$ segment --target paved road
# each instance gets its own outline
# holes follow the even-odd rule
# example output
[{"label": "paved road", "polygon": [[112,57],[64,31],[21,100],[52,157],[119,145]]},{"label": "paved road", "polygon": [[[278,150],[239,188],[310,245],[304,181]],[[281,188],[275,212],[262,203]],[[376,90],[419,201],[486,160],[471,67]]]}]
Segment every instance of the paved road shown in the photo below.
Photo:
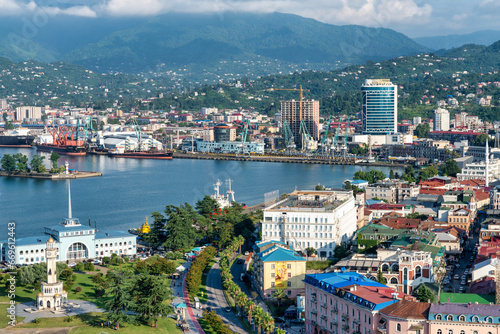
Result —
[{"label": "paved road", "polygon": [[206,283],[208,298],[206,305],[203,305],[203,307],[211,307],[223,321],[225,324],[229,325],[231,330],[237,333],[247,333],[237,317],[233,312],[227,312],[223,309],[229,306],[227,302],[223,293],[221,277],[220,272],[219,263],[217,262],[211,269],[208,274]]}]

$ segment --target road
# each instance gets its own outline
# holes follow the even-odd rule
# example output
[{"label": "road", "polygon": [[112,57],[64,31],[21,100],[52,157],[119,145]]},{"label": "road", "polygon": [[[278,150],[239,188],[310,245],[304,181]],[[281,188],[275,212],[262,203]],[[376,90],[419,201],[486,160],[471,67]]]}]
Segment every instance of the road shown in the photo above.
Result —
[{"label": "road", "polygon": [[221,277],[220,270],[218,262],[213,265],[208,274],[206,283],[208,298],[206,305],[203,305],[203,307],[211,307],[223,321],[225,324],[229,325],[230,329],[234,332],[239,333],[245,333],[247,332],[240,322],[236,315],[232,312],[227,312],[223,309],[229,306],[227,302],[223,293]]}]

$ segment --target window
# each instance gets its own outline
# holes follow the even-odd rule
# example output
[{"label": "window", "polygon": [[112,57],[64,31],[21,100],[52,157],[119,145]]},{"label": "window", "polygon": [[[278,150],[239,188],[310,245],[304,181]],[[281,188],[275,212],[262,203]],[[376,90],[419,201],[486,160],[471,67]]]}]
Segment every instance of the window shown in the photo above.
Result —
[{"label": "window", "polygon": [[401,324],[399,323],[397,323],[396,327],[396,331],[399,332],[401,332]]},{"label": "window", "polygon": [[271,278],[274,278],[275,277],[275,273],[271,273]]},{"label": "window", "polygon": [[487,317],[486,321],[489,323],[492,323],[493,321],[492,317]]},{"label": "window", "polygon": [[271,269],[275,269],[275,264],[271,264]]},{"label": "window", "polygon": [[461,329],[460,334],[465,334],[465,332],[466,331],[462,330]]},{"label": "window", "polygon": [[291,273],[289,272],[288,274],[288,278],[291,278]]},{"label": "window", "polygon": [[472,319],[472,322],[477,322],[475,323],[479,322],[479,318],[476,316],[475,315]]},{"label": "window", "polygon": [[451,330],[448,330],[448,334],[453,334],[453,330],[449,329]]},{"label": "window", "polygon": [[275,287],[275,282],[271,282],[271,287]]},{"label": "window", "polygon": [[447,316],[446,320],[449,321],[453,321],[453,314],[452,316],[451,314]]},{"label": "window", "polygon": [[441,314],[437,314],[435,318],[437,320],[442,320],[442,315]]},{"label": "window", "polygon": [[419,266],[418,265],[415,269],[415,278],[417,278],[421,277],[422,273],[421,271],[421,267]]},{"label": "window", "polygon": [[289,281],[287,281],[287,287],[291,287],[291,282]]},{"label": "window", "polygon": [[287,269],[291,269],[291,264],[287,264]]},{"label": "window", "polygon": [[465,322],[466,320],[465,316],[464,315],[460,315],[459,317],[459,321],[461,322]]}]

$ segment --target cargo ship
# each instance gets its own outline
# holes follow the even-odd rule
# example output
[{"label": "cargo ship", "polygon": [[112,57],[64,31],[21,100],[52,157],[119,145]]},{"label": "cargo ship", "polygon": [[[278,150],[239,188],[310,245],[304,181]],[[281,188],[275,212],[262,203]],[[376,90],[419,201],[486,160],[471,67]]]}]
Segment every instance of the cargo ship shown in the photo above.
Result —
[{"label": "cargo ship", "polygon": [[49,127],[45,124],[46,131],[51,134],[52,138],[52,143],[42,141],[43,136],[40,136],[37,141],[36,146],[37,150],[41,152],[49,152],[47,153],[55,152],[59,154],[65,155],[76,156],[82,156],[86,155],[86,149],[84,141],[74,137],[74,133],[68,129],[65,125],[61,124],[56,127]]},{"label": "cargo ship", "polygon": [[122,151],[124,152],[116,151],[109,151],[108,154],[109,157],[123,158],[146,159],[152,159],[171,160],[173,157],[173,152],[167,151],[150,150],[148,151]]},{"label": "cargo ship", "polygon": [[20,128],[13,130],[9,130],[0,135],[0,147],[11,147],[16,148],[31,147],[36,137],[34,135],[30,135],[29,132],[31,130],[24,128]]}]

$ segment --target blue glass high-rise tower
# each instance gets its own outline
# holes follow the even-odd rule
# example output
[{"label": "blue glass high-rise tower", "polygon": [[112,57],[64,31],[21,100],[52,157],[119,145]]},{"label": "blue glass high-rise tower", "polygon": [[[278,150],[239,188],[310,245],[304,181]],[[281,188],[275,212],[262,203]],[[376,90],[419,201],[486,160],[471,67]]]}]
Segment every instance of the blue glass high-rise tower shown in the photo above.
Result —
[{"label": "blue glass high-rise tower", "polygon": [[391,83],[389,79],[367,79],[361,89],[363,95],[362,118],[362,130],[364,134],[390,134],[397,133],[397,86]]}]

